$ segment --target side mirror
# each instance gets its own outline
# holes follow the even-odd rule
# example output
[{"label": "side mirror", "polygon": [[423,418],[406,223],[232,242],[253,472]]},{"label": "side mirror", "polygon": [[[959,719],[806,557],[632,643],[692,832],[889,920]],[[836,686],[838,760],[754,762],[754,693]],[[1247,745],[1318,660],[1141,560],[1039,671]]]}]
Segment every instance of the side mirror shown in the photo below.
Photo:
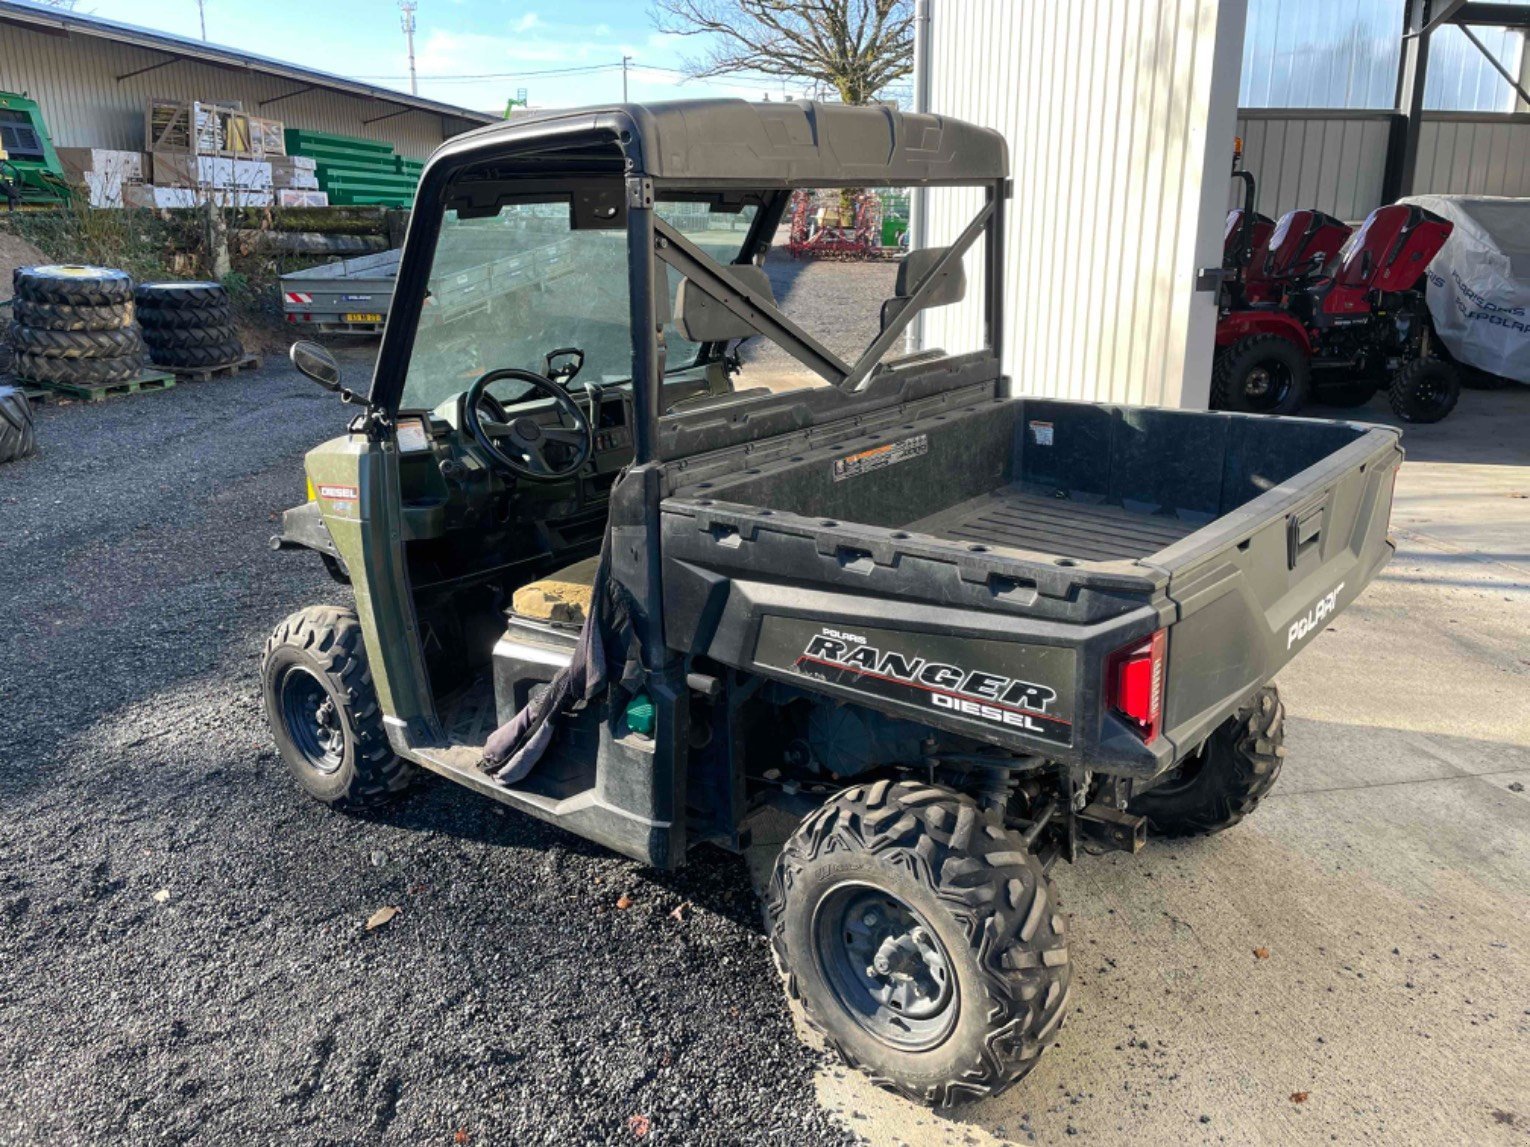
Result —
[{"label": "side mirror", "polygon": [[335,392],[341,390],[341,372],[338,362],[327,349],[312,341],[301,340],[292,344],[289,353],[290,361],[298,371],[328,391]]}]

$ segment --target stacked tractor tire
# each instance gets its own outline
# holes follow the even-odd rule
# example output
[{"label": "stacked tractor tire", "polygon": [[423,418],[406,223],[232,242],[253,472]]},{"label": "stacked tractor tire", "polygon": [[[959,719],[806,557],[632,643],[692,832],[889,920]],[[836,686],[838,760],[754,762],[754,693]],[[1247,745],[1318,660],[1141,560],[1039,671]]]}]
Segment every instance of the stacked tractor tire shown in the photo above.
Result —
[{"label": "stacked tractor tire", "polygon": [[158,366],[179,370],[207,369],[230,365],[242,359],[245,353],[235,330],[228,294],[220,284],[212,282],[162,282],[139,284],[135,296],[138,319],[151,360]]},{"label": "stacked tractor tire", "polygon": [[0,464],[20,459],[32,454],[36,447],[32,410],[25,394],[16,387],[0,383]]},{"label": "stacked tractor tire", "polygon": [[134,288],[132,278],[122,271],[88,266],[52,265],[17,268],[13,273],[14,298],[8,340],[14,353],[12,371],[17,377],[29,381],[89,386],[126,382],[137,378],[144,367],[144,348],[134,316]]}]

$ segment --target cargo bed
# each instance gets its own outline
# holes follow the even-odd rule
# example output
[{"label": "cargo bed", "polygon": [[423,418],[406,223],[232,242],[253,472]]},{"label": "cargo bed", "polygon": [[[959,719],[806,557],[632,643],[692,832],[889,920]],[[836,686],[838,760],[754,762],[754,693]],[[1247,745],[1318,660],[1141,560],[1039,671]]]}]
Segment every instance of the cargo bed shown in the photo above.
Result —
[{"label": "cargo bed", "polygon": [[[986,397],[963,405],[904,409],[830,433],[824,426],[757,448],[687,459],[662,507],[668,641],[677,649],[786,681],[809,673],[815,689],[1014,748],[1090,762],[1108,772],[1154,775],[1190,750],[1322,628],[1322,619],[1349,602],[1391,555],[1385,530],[1400,447],[1393,429],[1349,423]],[[1057,694],[1043,719],[1003,728],[938,707],[886,677],[818,663],[803,651],[824,633],[872,648],[1031,681]],[[1146,745],[1101,709],[1101,686],[1110,654],[1167,628],[1163,734]]]},{"label": "cargo bed", "polygon": [[1076,501],[1062,493],[1013,484],[985,493],[908,525],[909,530],[959,542],[976,542],[1086,561],[1108,561],[1142,558],[1194,532],[1196,524],[1161,515],[1137,513],[1119,506]]}]

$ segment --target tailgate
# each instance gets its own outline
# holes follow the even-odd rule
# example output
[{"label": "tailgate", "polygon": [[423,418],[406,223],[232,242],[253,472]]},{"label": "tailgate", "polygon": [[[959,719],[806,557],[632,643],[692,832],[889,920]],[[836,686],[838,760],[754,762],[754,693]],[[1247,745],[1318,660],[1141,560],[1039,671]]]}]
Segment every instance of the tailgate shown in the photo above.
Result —
[{"label": "tailgate", "polygon": [[1300,651],[1364,590],[1395,550],[1387,534],[1393,486],[1403,455],[1397,430],[1378,427],[1150,559],[1169,575],[1168,593],[1175,611],[1168,638],[1164,708],[1166,735],[1183,749],[1190,749]]}]

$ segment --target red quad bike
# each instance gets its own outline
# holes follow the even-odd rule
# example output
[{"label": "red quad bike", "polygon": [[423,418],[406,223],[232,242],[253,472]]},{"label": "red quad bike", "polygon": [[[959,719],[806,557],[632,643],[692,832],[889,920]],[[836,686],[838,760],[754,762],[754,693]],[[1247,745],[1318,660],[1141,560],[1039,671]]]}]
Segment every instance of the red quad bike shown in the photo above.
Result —
[{"label": "red quad bike", "polygon": [[1296,413],[1310,397],[1330,406],[1350,407],[1364,404],[1385,385],[1396,416],[1412,424],[1440,421],[1454,408],[1461,388],[1453,367],[1432,354],[1428,317],[1421,285],[1423,273],[1452,231],[1451,223],[1415,205],[1377,207],[1353,235],[1341,221],[1314,210],[1291,211],[1271,230],[1266,253],[1252,251],[1241,276],[1235,273],[1223,292],[1223,309],[1217,328],[1211,404],[1222,409],[1284,415]]}]

